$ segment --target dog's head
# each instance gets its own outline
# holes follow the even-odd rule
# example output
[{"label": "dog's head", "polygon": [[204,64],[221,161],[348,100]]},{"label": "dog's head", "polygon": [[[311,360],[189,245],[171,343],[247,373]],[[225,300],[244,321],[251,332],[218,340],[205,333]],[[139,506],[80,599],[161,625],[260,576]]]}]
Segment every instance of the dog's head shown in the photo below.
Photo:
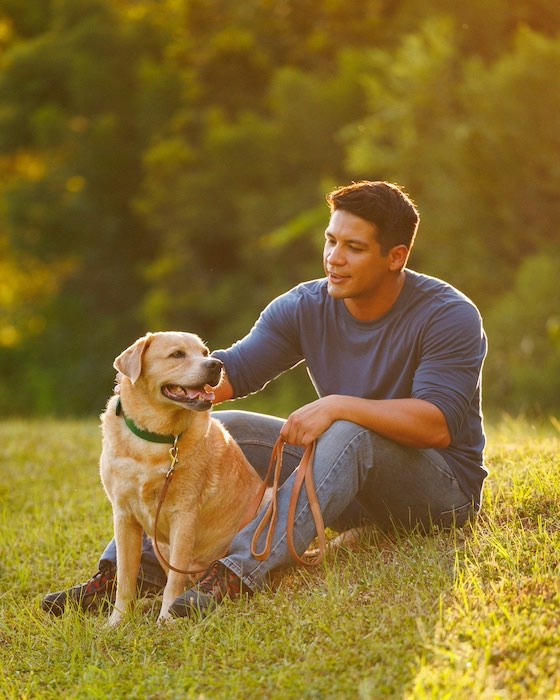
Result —
[{"label": "dog's head", "polygon": [[166,402],[170,402],[195,411],[203,411],[211,408],[214,397],[212,390],[221,380],[223,363],[219,359],[210,357],[208,349],[199,337],[188,332],[167,332],[149,333],[138,340],[115,359],[114,366],[120,374],[129,379],[132,385],[137,385],[138,389],[148,392],[152,398]]}]

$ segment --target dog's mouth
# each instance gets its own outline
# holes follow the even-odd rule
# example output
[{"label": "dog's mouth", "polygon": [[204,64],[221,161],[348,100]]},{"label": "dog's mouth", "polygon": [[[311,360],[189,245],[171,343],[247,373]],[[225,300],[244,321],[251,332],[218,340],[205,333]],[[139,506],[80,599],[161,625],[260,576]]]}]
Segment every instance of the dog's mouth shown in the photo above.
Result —
[{"label": "dog's mouth", "polygon": [[177,385],[168,384],[161,387],[161,392],[167,398],[173,401],[183,404],[195,410],[206,410],[210,409],[215,398],[215,394],[209,385],[202,385],[198,387],[188,387]]}]

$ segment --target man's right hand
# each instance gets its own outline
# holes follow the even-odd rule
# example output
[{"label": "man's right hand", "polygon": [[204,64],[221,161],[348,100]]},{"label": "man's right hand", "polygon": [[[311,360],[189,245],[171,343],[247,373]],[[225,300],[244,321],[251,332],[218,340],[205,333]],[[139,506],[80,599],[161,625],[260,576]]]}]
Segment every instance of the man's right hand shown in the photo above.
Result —
[{"label": "man's right hand", "polygon": [[282,439],[289,444],[307,447],[328,429],[337,418],[336,411],[336,396],[330,395],[316,400],[294,411],[288,418],[280,434]]}]

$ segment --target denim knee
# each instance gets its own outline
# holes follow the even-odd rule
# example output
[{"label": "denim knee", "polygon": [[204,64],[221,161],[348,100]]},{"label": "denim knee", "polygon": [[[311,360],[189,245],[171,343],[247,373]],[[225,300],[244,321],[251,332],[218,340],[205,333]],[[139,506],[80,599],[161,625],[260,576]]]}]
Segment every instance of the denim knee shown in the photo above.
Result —
[{"label": "denim knee", "polygon": [[336,420],[319,439],[317,446],[319,457],[323,454],[328,456],[329,461],[338,460],[346,476],[350,475],[350,470],[354,471],[352,478],[355,482],[357,491],[361,489],[370,471],[373,467],[375,460],[374,439],[376,434],[360,425],[344,420]]}]

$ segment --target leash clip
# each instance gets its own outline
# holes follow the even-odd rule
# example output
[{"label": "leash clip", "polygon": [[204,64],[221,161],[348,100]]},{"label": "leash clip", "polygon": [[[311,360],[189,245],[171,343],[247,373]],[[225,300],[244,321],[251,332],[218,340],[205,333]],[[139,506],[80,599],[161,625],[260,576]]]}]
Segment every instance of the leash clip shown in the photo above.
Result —
[{"label": "leash clip", "polygon": [[169,450],[169,454],[171,461],[170,466],[166,474],[166,479],[170,478],[174,471],[179,458],[179,453],[178,442],[179,436],[177,435],[174,439],[173,446]]}]

